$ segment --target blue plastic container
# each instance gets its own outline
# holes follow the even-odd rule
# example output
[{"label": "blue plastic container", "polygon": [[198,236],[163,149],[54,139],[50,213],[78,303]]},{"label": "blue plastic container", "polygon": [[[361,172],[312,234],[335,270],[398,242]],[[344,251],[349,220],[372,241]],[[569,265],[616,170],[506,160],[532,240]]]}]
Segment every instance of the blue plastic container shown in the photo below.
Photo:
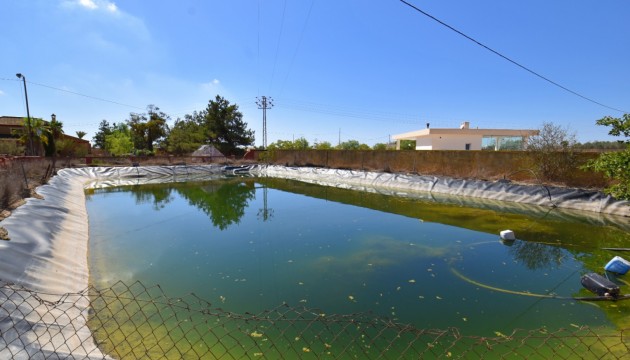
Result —
[{"label": "blue plastic container", "polygon": [[630,262],[618,256],[616,256],[608,262],[604,268],[607,272],[608,271],[623,275],[627,273],[630,269]]}]

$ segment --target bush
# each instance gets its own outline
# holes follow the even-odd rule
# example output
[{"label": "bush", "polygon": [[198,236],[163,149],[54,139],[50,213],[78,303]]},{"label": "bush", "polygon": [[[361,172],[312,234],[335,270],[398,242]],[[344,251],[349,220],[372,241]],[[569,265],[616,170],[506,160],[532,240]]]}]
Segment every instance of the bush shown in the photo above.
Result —
[{"label": "bush", "polygon": [[596,159],[589,162],[584,168],[593,170],[598,172],[602,172],[607,178],[615,180],[614,184],[604,190],[605,193],[611,195],[617,199],[630,200],[630,145],[628,145],[625,151],[619,152],[613,152],[603,153]]},{"label": "bush", "polygon": [[25,147],[20,145],[17,141],[9,140],[0,140],[0,154],[13,155],[23,155],[25,152]]},{"label": "bush", "polygon": [[534,161],[533,165],[536,173],[540,176],[541,180],[552,181],[557,181],[570,179],[577,164],[577,158],[573,149],[577,143],[575,134],[570,133],[568,129],[546,122],[540,130],[539,135],[530,138],[528,144],[527,149],[531,154]]}]

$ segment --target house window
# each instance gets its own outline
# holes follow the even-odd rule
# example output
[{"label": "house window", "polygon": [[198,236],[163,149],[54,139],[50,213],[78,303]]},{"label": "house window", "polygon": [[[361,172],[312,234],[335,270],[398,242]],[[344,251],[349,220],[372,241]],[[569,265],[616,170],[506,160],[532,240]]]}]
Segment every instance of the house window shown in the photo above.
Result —
[{"label": "house window", "polygon": [[471,143],[466,143],[465,146],[465,150],[471,150]]}]

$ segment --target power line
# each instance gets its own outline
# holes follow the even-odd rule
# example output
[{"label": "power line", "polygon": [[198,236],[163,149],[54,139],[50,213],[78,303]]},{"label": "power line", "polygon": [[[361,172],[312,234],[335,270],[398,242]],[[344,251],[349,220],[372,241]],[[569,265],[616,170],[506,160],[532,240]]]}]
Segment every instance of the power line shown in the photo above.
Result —
[{"label": "power line", "polygon": [[43,84],[37,83],[30,81],[28,81],[28,83],[39,86],[52,89],[59,91],[70,93],[75,95],[84,97],[104,102],[106,102],[122,106],[139,109],[144,110],[145,110],[145,108],[132,105],[126,104],[111,100],[109,100],[93,96],[84,94],[63,89]]},{"label": "power line", "polygon": [[471,37],[426,12],[404,0],[399,0],[403,3],[420,13],[444,26],[469,40],[509,62],[534,75],[570,93],[583,99],[603,107],[622,113],[627,113],[627,112],[604,104],[585,96],[562,85],[538,73],[491,48]]},{"label": "power line", "polygon": [[284,27],[285,19],[286,5],[287,1],[285,0],[284,3],[282,15],[281,25],[277,43],[276,51],[272,70],[272,74],[269,88],[272,89],[273,85],[273,81],[275,76],[277,62],[280,49],[280,44],[282,37]]},{"label": "power line", "polygon": [[290,73],[297,54],[299,49],[306,29],[308,24],[313,7],[315,1],[312,0],[307,14],[307,17],[302,28],[299,39],[298,38],[298,43],[292,56],[291,61],[287,69],[287,72],[280,88],[279,95],[282,96],[283,90]]}]

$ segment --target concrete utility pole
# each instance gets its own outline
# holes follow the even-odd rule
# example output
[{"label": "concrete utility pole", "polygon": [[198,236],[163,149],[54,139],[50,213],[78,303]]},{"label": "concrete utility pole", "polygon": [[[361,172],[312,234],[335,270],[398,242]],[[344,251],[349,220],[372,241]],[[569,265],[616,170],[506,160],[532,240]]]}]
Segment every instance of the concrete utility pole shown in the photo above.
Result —
[{"label": "concrete utility pole", "polygon": [[258,107],[258,108],[263,110],[263,149],[267,149],[267,134],[266,115],[266,111],[267,109],[271,109],[273,106],[273,99],[270,97],[263,96],[260,98],[257,97],[256,103]]},{"label": "concrete utility pole", "polygon": [[33,137],[32,124],[29,107],[27,91],[26,83],[26,79],[24,75],[20,73],[17,73],[16,76],[17,78],[22,79],[23,83],[26,103],[27,117],[27,122],[28,139],[29,147],[28,145],[27,155],[34,155]]}]

